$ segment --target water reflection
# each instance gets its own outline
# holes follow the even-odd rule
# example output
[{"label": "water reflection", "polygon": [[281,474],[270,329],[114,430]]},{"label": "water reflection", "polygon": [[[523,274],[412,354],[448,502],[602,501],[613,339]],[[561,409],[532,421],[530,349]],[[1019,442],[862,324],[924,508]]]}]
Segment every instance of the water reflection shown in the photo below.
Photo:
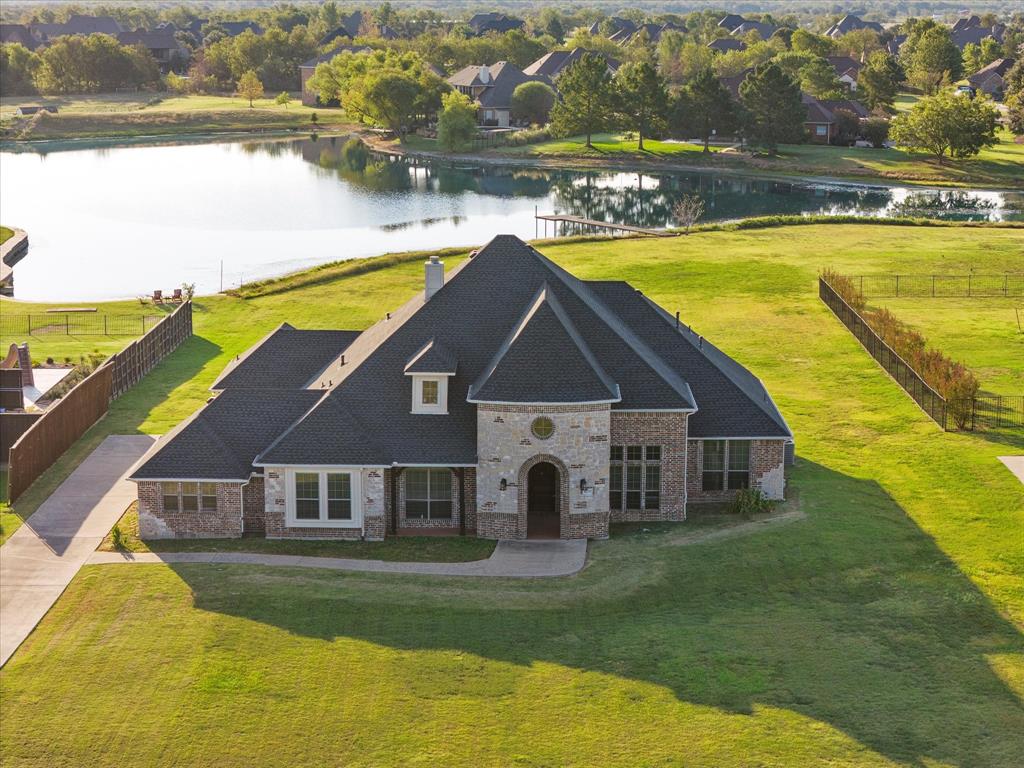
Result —
[{"label": "water reflection", "polygon": [[105,147],[48,153],[0,153],[0,192],[4,221],[29,230],[33,249],[16,269],[15,296],[31,300],[94,300],[141,295],[191,282],[203,293],[317,264],[403,250],[482,244],[499,232],[527,238],[544,233],[533,213],[559,213],[649,228],[672,226],[672,206],[685,194],[699,194],[705,202],[705,221],[778,214],[926,216],[965,220],[1023,220],[1024,193],[875,188],[839,183],[804,183],[727,174],[574,171],[410,161],[345,151],[346,136],[296,139],[159,146]]}]

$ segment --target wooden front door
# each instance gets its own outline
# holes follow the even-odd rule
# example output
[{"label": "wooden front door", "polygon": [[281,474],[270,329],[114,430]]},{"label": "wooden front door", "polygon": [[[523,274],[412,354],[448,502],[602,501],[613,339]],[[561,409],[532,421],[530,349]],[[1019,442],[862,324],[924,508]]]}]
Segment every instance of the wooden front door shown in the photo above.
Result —
[{"label": "wooden front door", "polygon": [[559,470],[550,462],[540,462],[529,470],[527,478],[527,537],[532,538],[558,538],[560,534],[560,505]]}]

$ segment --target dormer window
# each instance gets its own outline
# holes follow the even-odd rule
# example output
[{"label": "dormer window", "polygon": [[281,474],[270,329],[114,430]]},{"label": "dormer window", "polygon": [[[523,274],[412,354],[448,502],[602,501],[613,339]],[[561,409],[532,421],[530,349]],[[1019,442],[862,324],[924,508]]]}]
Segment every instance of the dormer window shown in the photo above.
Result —
[{"label": "dormer window", "polygon": [[447,414],[448,379],[455,374],[457,364],[454,356],[448,349],[431,339],[415,353],[405,366],[405,374],[412,378],[412,414]]}]

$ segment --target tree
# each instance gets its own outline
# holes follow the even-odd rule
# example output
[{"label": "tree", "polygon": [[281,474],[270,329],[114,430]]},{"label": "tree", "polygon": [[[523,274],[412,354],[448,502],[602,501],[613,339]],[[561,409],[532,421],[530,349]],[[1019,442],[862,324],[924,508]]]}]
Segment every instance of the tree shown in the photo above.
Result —
[{"label": "tree", "polygon": [[275,102],[277,105],[284,106],[287,108],[290,102],[290,96],[287,92],[283,91],[275,97]]},{"label": "tree", "polygon": [[685,234],[689,234],[691,228],[703,214],[705,209],[704,202],[697,194],[692,195],[683,195],[681,199],[674,204],[673,209],[673,213],[676,220],[683,228]]},{"label": "tree", "polygon": [[553,133],[558,136],[568,136],[582,133],[586,135],[586,147],[592,148],[592,134],[608,128],[614,103],[610,74],[604,57],[586,53],[567,68],[559,78],[559,89],[561,98],[552,109],[551,116]]},{"label": "tree", "polygon": [[464,148],[470,142],[477,132],[477,109],[467,96],[457,91],[452,91],[442,96],[442,109],[438,119],[438,141],[446,151],[451,152]]},{"label": "tree", "polygon": [[546,123],[557,98],[555,91],[545,83],[537,81],[531,81],[519,84],[512,93],[512,113],[515,118],[533,124],[542,125]]},{"label": "tree", "polygon": [[908,112],[896,116],[892,121],[890,135],[897,144],[912,150],[926,151],[935,156],[938,162],[942,163],[947,152],[954,158],[966,158],[977,154],[983,147],[995,145],[998,141],[996,134],[998,112],[985,98],[970,99],[948,91],[921,100]]},{"label": "tree", "polygon": [[716,133],[731,133],[737,126],[737,116],[732,97],[730,93],[715,76],[710,68],[706,68],[681,92],[673,110],[673,132],[678,135],[697,136],[703,141],[703,153],[708,153],[710,136]]},{"label": "tree", "polygon": [[927,93],[934,93],[943,82],[953,82],[961,77],[963,70],[963,63],[960,50],[952,40],[949,29],[945,27],[935,26],[925,30],[917,40],[910,55],[906,60],[905,68],[908,79],[911,83]]},{"label": "tree", "polygon": [[802,89],[819,99],[841,99],[844,95],[844,89],[836,74],[835,69],[826,59],[816,57],[802,67],[799,71],[799,78]]},{"label": "tree", "polygon": [[136,88],[161,82],[159,68],[149,51],[141,47],[123,46],[112,36],[104,34],[60,36],[39,52],[39,64],[34,77],[35,86],[43,93],[81,93],[110,92],[123,88]]},{"label": "tree", "polygon": [[740,84],[740,98],[749,115],[750,123],[747,127],[747,132],[752,139],[766,148],[769,154],[776,155],[778,142],[798,142],[802,137],[807,108],[802,103],[799,84],[788,76],[774,63],[758,65]]},{"label": "tree", "polygon": [[36,92],[33,79],[40,62],[37,55],[20,44],[15,43],[0,45],[0,92],[3,96],[14,95],[30,95]]},{"label": "tree", "polygon": [[1004,91],[1007,98],[1020,93],[1024,92],[1024,55],[1022,55],[1009,70],[1004,77]]},{"label": "tree", "polygon": [[858,96],[871,110],[880,109],[891,112],[902,76],[898,62],[884,51],[876,51],[870,55],[865,65],[859,72],[857,81],[858,89]]},{"label": "tree", "polygon": [[623,65],[615,75],[617,111],[622,117],[625,126],[638,132],[638,150],[644,151],[644,137],[662,133],[666,127],[669,103],[668,90],[664,80],[653,64],[646,62]]},{"label": "tree", "polygon": [[1007,98],[1006,102],[1007,110],[1007,121],[1009,129],[1017,136],[1024,135],[1024,93],[1018,92]]},{"label": "tree", "polygon": [[802,28],[797,28],[793,33],[790,41],[792,50],[798,52],[807,53],[821,57],[826,57],[833,54],[835,46],[831,39],[822,35],[817,35]]},{"label": "tree", "polygon": [[253,101],[263,97],[264,93],[264,88],[262,83],[254,70],[249,70],[237,81],[237,90],[238,94],[249,101],[249,107],[253,109]]},{"label": "tree", "polygon": [[872,29],[864,28],[849,32],[838,39],[835,45],[837,52],[861,60],[872,52],[881,49],[882,44],[878,33]]},{"label": "tree", "polygon": [[866,140],[870,142],[874,148],[882,148],[888,138],[890,127],[889,120],[882,117],[871,117],[861,121],[861,132]]}]

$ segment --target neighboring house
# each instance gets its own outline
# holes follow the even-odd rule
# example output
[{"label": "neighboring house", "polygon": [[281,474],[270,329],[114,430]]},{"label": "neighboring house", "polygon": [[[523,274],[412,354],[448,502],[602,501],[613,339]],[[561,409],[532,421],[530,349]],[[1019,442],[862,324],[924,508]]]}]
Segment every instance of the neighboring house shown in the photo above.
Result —
[{"label": "neighboring house", "polygon": [[530,76],[508,62],[501,61],[491,65],[470,65],[457,72],[446,80],[454,88],[467,96],[476,103],[478,110],[478,125],[486,127],[508,128],[513,124],[512,111],[512,96],[517,86],[525,82],[536,81],[551,85],[549,78],[538,75]]},{"label": "neighboring house", "polygon": [[315,72],[316,68],[319,64],[329,62],[346,51],[353,54],[370,53],[374,50],[366,46],[342,45],[326,53],[320,55],[301,64],[299,68],[301,87],[301,100],[303,105],[311,106],[336,107],[340,105],[335,101],[327,104],[322,103],[317,92],[309,87],[308,82]]},{"label": "neighboring house", "polygon": [[991,27],[974,26],[962,28],[951,33],[952,40],[957,47],[962,50],[969,44],[973,43],[980,46],[983,40],[990,37],[1000,43],[1004,41],[1005,25],[995,25]]},{"label": "neighboring house", "polygon": [[[261,26],[252,21],[214,21],[213,24],[223,29],[229,37],[234,37],[239,35],[246,31],[251,31],[257,35],[263,35],[263,30]],[[193,36],[198,41],[202,42],[203,38],[202,32],[202,28],[211,22],[209,19],[196,19],[189,24],[187,29]]]},{"label": "neighboring house", "polygon": [[340,26],[337,26],[322,37],[319,42],[319,46],[325,46],[338,41],[347,39],[350,40],[354,37],[344,25]]},{"label": "neighboring house", "polygon": [[739,100],[740,96],[739,91],[740,86],[749,73],[753,71],[753,68],[747,68],[737,75],[724,77],[719,78],[720,83],[728,90],[734,99]]},{"label": "neighboring house", "polygon": [[39,46],[40,41],[27,26],[20,24],[0,24],[0,43],[7,44],[20,44],[30,50],[34,50]]},{"label": "neighboring house", "polygon": [[176,64],[183,63],[187,58],[188,52],[175,38],[173,32],[167,31],[148,31],[141,30],[137,31],[118,33],[117,38],[121,44],[131,46],[140,45],[148,50],[160,66],[162,71],[167,72]]},{"label": "neighboring house", "polygon": [[779,29],[776,25],[760,22],[750,21],[748,20],[739,25],[731,31],[732,37],[741,37],[745,36],[751,32],[757,32],[761,39],[766,41]]},{"label": "neighboring house", "polygon": [[825,32],[825,36],[835,39],[840,37],[850,32],[864,29],[868,29],[876,32],[880,34],[884,31],[881,24],[877,22],[865,21],[852,14],[847,14],[838,22],[834,24]]},{"label": "neighboring house", "polygon": [[736,14],[727,14],[719,21],[718,26],[730,31],[730,32],[746,22],[746,20],[742,15]]},{"label": "neighboring house", "polygon": [[614,74],[621,64],[615,59],[605,54],[599,52],[589,51],[583,48],[577,47],[570,51],[554,51],[546,54],[532,63],[522,71],[526,76],[543,76],[548,78],[553,82],[565,71],[567,67],[579,60],[583,55],[588,54],[600,56],[604,58],[608,66],[609,73]]},{"label": "neighboring house", "polygon": [[632,42],[639,36],[645,36],[651,44],[656,44],[660,41],[663,34],[668,31],[677,31],[682,33],[686,31],[685,26],[669,22],[664,24],[645,23],[634,29],[632,31],[620,30],[611,35],[608,39],[621,45],[626,45]]},{"label": "neighboring house", "polygon": [[746,44],[741,40],[730,38],[719,38],[708,43],[707,47],[718,53],[724,53],[732,51],[742,51],[747,48]]},{"label": "neighboring house", "polygon": [[50,23],[30,25],[31,32],[42,42],[64,35],[76,35],[107,34],[115,36],[124,30],[114,18],[107,16],[93,16],[74,14],[64,23]]},{"label": "neighboring house", "polygon": [[848,56],[830,56],[826,58],[832,66],[839,80],[849,91],[857,91],[857,80],[862,64]]},{"label": "neighboring house", "polygon": [[[628,19],[620,17],[612,17],[608,19],[610,30],[610,36],[623,31],[632,32],[637,29],[636,23]],[[600,35],[601,31],[603,20],[593,22],[589,29],[590,35]]]},{"label": "neighboring house", "polygon": [[979,16],[975,15],[970,15],[972,16],[958,19],[953,25],[951,29],[952,32],[957,32],[964,29],[981,26],[981,20]]},{"label": "neighboring house", "polygon": [[783,499],[785,453],[793,435],[763,384],[752,374],[626,282],[579,280],[514,236],[497,236],[445,279],[443,263],[433,257],[426,263],[424,291],[365,331],[300,331],[283,325],[231,365],[213,385],[218,396],[167,435],[128,474],[138,487],[140,533],[144,538],[264,535],[269,538],[366,539],[428,532],[496,539],[552,538],[606,538],[612,521],[684,521],[689,504],[729,501],[740,488],[757,488],[773,499]]},{"label": "neighboring house", "polygon": [[500,13],[492,12],[475,14],[466,24],[478,35],[483,35],[491,32],[502,33],[517,29],[523,29],[524,24],[522,20],[510,17]]},{"label": "neighboring house", "polygon": [[893,37],[884,44],[887,53],[892,56],[898,56],[901,48],[907,39],[907,35],[901,34]]},{"label": "neighboring house", "polygon": [[811,142],[824,144],[831,143],[837,139],[839,134],[839,119],[835,112],[842,111],[849,112],[862,120],[870,116],[870,112],[861,103],[854,100],[820,100],[809,94],[802,92],[802,100],[807,110],[805,125],[808,131]]},{"label": "neighboring house", "polygon": [[995,60],[971,75],[967,76],[968,83],[976,90],[998,99],[1002,98],[1005,86],[1005,75],[1014,65],[1016,59],[1008,58],[1001,58]]}]

